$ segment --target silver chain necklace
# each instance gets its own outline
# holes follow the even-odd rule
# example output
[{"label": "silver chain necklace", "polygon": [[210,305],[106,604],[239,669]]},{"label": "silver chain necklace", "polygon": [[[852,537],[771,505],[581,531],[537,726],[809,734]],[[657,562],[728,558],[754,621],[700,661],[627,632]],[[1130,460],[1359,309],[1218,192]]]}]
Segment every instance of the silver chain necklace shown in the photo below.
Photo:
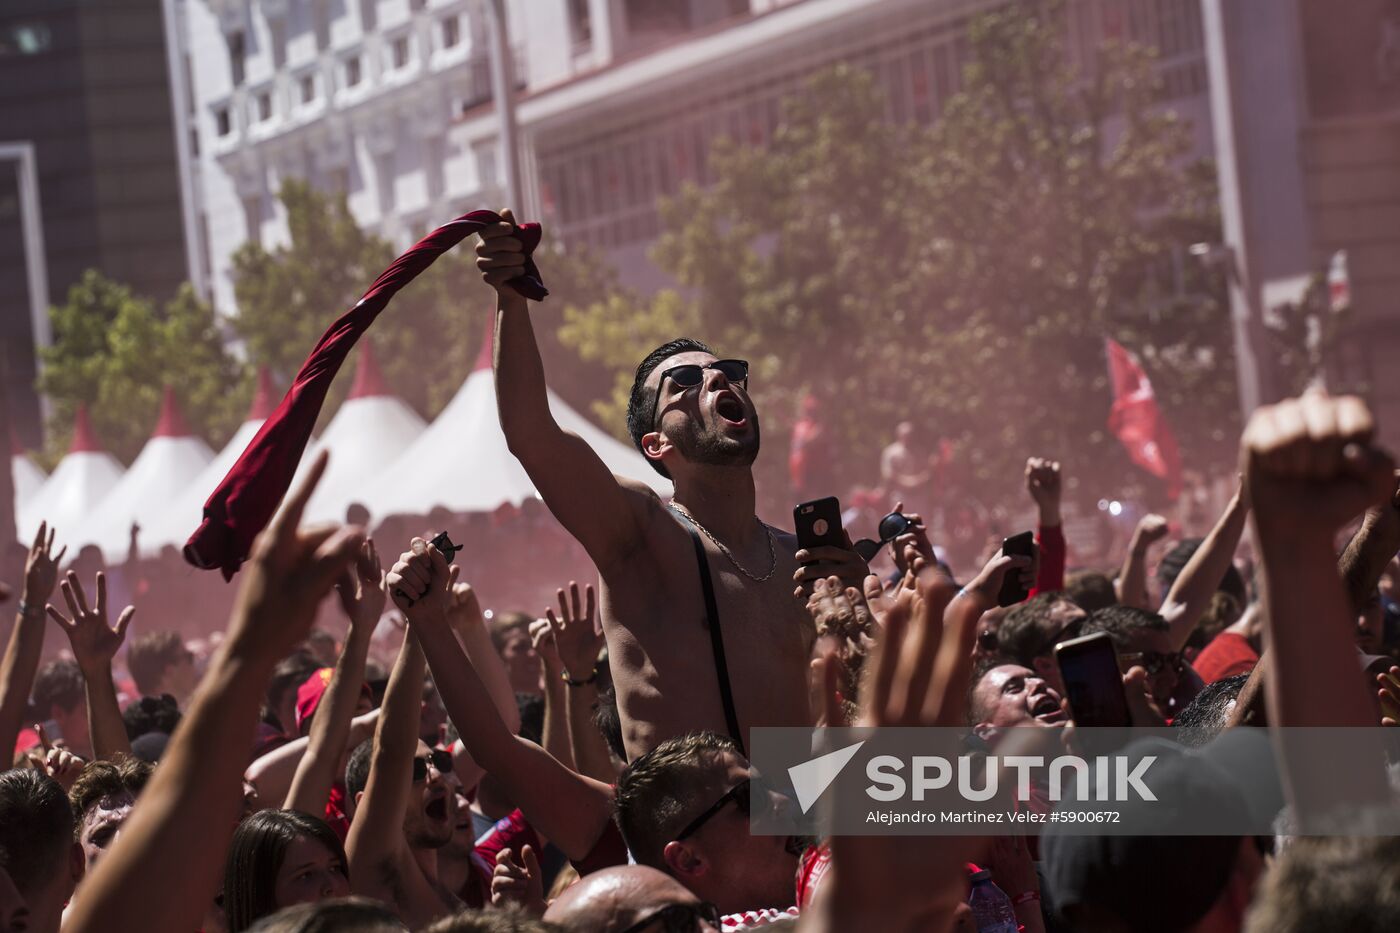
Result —
[{"label": "silver chain necklace", "polygon": [[766,533],[770,555],[770,569],[760,578],[742,566],[727,547],[719,540],[682,505],[673,501],[669,506],[684,515],[707,537],[743,576],[759,584],[766,583],[776,571],[776,553],[772,531],[765,523],[755,518]]}]

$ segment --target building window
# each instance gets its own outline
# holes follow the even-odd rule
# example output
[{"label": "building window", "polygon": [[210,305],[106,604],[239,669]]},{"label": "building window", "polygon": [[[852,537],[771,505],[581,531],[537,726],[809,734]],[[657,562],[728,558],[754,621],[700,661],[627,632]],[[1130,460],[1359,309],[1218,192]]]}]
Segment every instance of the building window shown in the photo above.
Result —
[{"label": "building window", "polygon": [[409,59],[409,42],[407,36],[402,36],[393,40],[392,45],[392,67],[396,70],[401,69],[407,66]]},{"label": "building window", "polygon": [[361,80],[361,64],[358,56],[346,58],[344,66],[344,79],[346,88],[352,88],[358,86]]},{"label": "building window", "polygon": [[257,96],[257,114],[259,122],[265,122],[271,119],[272,115],[272,107],[271,96],[269,92],[263,92]]},{"label": "building window", "polygon": [[590,9],[590,0],[569,0],[569,20],[572,42],[576,48],[591,46],[592,38],[592,27]]},{"label": "building window", "polygon": [[454,14],[443,19],[441,23],[442,27],[442,48],[447,49],[456,47],[460,41],[460,25],[458,17]]},{"label": "building window", "polygon": [[316,99],[316,86],[314,74],[309,74],[303,76],[300,80],[300,89],[301,101],[304,105],[310,103]]},{"label": "building window", "polygon": [[237,87],[242,85],[245,80],[245,61],[246,53],[244,33],[240,30],[229,33],[227,38],[233,86]]},{"label": "building window", "polygon": [[225,106],[217,108],[214,113],[216,124],[216,132],[217,136],[222,137],[229,135],[231,131],[231,116],[229,108]]}]

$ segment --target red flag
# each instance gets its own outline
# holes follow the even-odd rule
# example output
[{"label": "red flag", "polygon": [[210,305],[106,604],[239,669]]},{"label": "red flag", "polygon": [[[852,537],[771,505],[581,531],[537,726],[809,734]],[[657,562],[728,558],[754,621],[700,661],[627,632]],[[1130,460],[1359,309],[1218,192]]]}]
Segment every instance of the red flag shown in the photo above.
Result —
[{"label": "red flag", "polygon": [[1166,482],[1169,499],[1176,500],[1181,488],[1181,464],[1176,440],[1158,407],[1150,381],[1135,356],[1111,338],[1106,338],[1106,349],[1113,386],[1114,400],[1108,419],[1108,426],[1126,448],[1133,462]]},{"label": "red flag", "polygon": [[[502,219],[491,211],[473,211],[437,228],[413,246],[380,275],[357,304],[330,325],[304,363],[285,396],[205,504],[203,520],[184,548],[185,559],[200,569],[220,568],[229,580],[250,552],[253,540],[267,524],[290,485],[330,384],[352,347],[398,291],[461,240]],[[541,231],[537,223],[519,225],[519,236],[527,256],[522,275],[510,281],[512,287],[526,297],[538,301],[548,295],[530,254],[539,243]]]}]

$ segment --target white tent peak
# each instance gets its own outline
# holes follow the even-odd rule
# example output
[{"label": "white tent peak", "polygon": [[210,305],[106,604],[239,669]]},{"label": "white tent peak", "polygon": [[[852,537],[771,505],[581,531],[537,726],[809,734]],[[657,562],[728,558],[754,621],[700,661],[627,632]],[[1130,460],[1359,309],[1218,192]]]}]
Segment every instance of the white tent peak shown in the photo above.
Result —
[{"label": "white tent peak", "polygon": [[180,412],[173,390],[167,386],[163,394],[161,415],[152,435],[119,483],[111,489],[89,520],[73,532],[77,544],[96,544],[109,562],[125,560],[128,552],[132,523],[144,525],[169,508],[172,495],[187,486],[213,458],[214,454],[205,441],[191,433]]},{"label": "white tent peak", "polygon": [[20,541],[30,541],[41,523],[46,521],[56,531],[55,548],[73,542],[94,511],[123,477],[123,467],[111,454],[102,449],[93,431],[86,406],[80,403],[75,412],[73,439],[68,452],[38,491],[24,500],[16,513]]}]

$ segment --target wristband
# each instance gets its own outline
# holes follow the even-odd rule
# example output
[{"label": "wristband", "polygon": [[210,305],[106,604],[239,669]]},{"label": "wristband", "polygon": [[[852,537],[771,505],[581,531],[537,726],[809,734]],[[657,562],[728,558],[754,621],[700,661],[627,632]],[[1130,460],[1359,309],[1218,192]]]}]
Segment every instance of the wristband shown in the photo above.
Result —
[{"label": "wristband", "polygon": [[[30,614],[30,608],[22,598],[18,603],[18,611],[21,617],[29,618]],[[42,607],[39,607],[39,611],[41,618],[44,613]]]},{"label": "wristband", "polygon": [[569,687],[580,687],[595,683],[600,673],[596,664],[588,677],[584,679],[578,680],[571,678],[566,670],[561,671],[561,678]]},{"label": "wristband", "polygon": [[1018,906],[1033,901],[1038,901],[1041,899],[1040,894],[1037,890],[1029,890],[1017,895],[1011,899],[1013,904]]}]

